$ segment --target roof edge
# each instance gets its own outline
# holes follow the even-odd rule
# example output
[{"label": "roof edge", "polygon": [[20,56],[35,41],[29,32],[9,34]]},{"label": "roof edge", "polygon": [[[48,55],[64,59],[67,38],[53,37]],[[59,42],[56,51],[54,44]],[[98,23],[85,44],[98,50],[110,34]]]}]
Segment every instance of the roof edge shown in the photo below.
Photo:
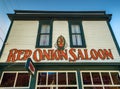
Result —
[{"label": "roof edge", "polygon": [[106,12],[104,11],[41,11],[27,10],[13,10],[16,12],[12,14],[7,14],[11,21],[12,20],[38,20],[42,18],[42,19],[45,18],[49,18],[47,19],[51,18],[64,19],[64,18],[71,19],[75,19],[73,18],[77,19],[76,18],[88,20],[93,20],[91,19],[95,20],[99,19],[100,20],[106,20],[110,21],[111,19],[112,14],[106,14]]},{"label": "roof edge", "polygon": [[104,13],[105,14],[107,12],[103,11],[49,11],[45,10],[47,11],[43,10],[39,11],[40,10],[14,10],[16,14],[19,13]]}]

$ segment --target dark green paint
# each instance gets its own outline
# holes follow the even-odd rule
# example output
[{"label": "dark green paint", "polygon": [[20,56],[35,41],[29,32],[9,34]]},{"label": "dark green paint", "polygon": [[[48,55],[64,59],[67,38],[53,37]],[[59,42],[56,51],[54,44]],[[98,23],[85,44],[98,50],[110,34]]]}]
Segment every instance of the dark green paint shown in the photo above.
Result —
[{"label": "dark green paint", "polygon": [[[63,20],[62,19],[66,20],[64,19],[69,20],[75,19],[90,20],[105,20],[110,21],[111,17],[111,14],[106,14],[105,11],[35,11],[21,10],[15,10],[15,14],[8,14],[8,16],[10,19],[11,20],[36,20],[45,19],[43,20],[48,19],[58,19],[61,20],[59,19]],[[19,13],[23,13],[24,14],[19,14]]]},{"label": "dark green paint", "polygon": [[111,26],[109,22],[107,22],[111,35],[113,39],[115,45],[119,54],[120,57],[120,49],[116,39],[113,31]]},{"label": "dark green paint", "polygon": [[[98,70],[96,71],[103,70],[108,70],[106,71],[113,70],[120,70],[120,63],[34,63],[36,70],[35,75],[31,75],[31,79],[30,88],[31,89],[35,88],[36,84],[37,80],[36,82],[37,75],[37,71],[43,71],[41,70],[48,71],[53,71],[51,70],[58,71],[76,71],[78,80],[78,85],[79,89],[82,89],[82,85],[80,73],[81,69],[82,71],[85,70]],[[25,63],[1,63],[0,66],[0,70],[1,68],[0,72],[0,76],[1,76],[3,71],[27,71],[25,67]]]},{"label": "dark green paint", "polygon": [[13,25],[14,19],[11,23],[9,28],[5,39],[1,50],[0,53],[0,58],[1,58],[3,51],[5,47],[5,43],[6,43],[10,33],[12,25]]},{"label": "dark green paint", "polygon": [[[69,29],[70,43],[70,47],[72,48],[76,47],[74,48],[86,48],[86,44],[84,34],[82,23],[82,21],[80,20],[70,20],[68,21],[69,25]],[[82,41],[82,45],[76,46],[74,46],[72,40],[73,42],[72,38],[72,34],[71,30],[72,32],[71,25],[79,25],[80,29],[80,31],[81,33],[77,35],[81,35]]]},{"label": "dark green paint", "polygon": [[[39,22],[39,26],[37,35],[36,44],[36,48],[51,48],[52,46],[52,34],[53,30],[52,32],[53,26],[53,21],[51,20],[40,20]],[[50,29],[49,40],[49,45],[47,46],[43,46],[45,45],[41,46],[39,45],[40,41],[41,29],[41,28],[43,24],[49,24],[50,25]]]}]

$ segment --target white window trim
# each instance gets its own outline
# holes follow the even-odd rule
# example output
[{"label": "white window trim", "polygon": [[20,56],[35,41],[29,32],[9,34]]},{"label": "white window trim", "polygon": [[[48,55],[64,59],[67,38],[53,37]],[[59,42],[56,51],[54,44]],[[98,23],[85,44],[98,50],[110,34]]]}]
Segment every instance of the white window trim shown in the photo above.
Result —
[{"label": "white window trim", "polygon": [[[77,71],[37,71],[36,84],[36,88],[34,89],[37,89],[37,87],[56,87],[56,89],[58,89],[58,87],[77,87],[77,89],[79,89],[78,82],[77,78],[78,80],[77,75]],[[56,76],[58,76],[58,72],[62,72],[60,73],[65,72],[66,72],[66,81],[68,78],[67,73],[70,72],[72,72],[76,74],[76,85],[69,85],[68,86],[68,81],[66,82],[67,84],[65,85],[58,85],[58,82],[56,82],[56,85],[47,85],[47,82],[46,83],[46,85],[37,85],[38,81],[38,76],[39,72],[46,72],[47,74],[47,75],[46,82],[48,80],[48,72],[56,72]],[[56,81],[58,81],[58,77],[56,77]]]},{"label": "white window trim", "polygon": [[0,89],[9,89],[7,88],[12,89],[29,89],[30,87],[31,80],[31,76],[30,74],[29,82],[29,86],[27,87],[15,87],[15,86],[17,79],[18,73],[28,73],[28,71],[5,71],[1,73],[3,74],[2,75],[0,80],[0,84],[1,84],[4,73],[16,73],[15,80],[13,87],[0,87]]},{"label": "white window trim", "polygon": [[[113,70],[109,71],[101,71],[103,70],[99,71],[92,70],[88,71],[80,71],[81,81],[82,85],[82,89],[84,89],[84,87],[102,87],[104,89],[106,89],[104,87],[120,87],[120,85],[114,85],[112,78],[112,75],[111,77],[110,73],[114,72],[118,72],[119,76],[120,74],[120,72],[118,71],[113,71],[115,70],[111,71]],[[104,85],[103,82],[103,81],[101,81],[101,85],[93,85],[93,82],[91,72],[98,72],[100,75],[100,79],[102,80],[102,76],[101,73],[104,72],[108,72],[109,73],[110,77],[110,79],[112,83],[111,85],[106,85],[108,84]],[[82,80],[83,80],[82,76],[82,72],[86,72],[90,73],[90,77],[91,79],[92,85],[84,85]]]}]

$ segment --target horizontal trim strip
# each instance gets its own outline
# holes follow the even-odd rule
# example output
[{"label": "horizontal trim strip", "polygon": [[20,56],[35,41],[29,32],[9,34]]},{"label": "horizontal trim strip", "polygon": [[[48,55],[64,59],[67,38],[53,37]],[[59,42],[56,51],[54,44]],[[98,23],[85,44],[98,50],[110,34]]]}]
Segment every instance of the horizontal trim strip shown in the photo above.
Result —
[{"label": "horizontal trim strip", "polygon": [[32,20],[47,19],[76,19],[91,20],[106,20],[110,21],[111,19],[112,14],[106,14],[105,11],[29,11],[15,10],[15,14],[8,14],[8,16],[10,19],[11,20]]}]

